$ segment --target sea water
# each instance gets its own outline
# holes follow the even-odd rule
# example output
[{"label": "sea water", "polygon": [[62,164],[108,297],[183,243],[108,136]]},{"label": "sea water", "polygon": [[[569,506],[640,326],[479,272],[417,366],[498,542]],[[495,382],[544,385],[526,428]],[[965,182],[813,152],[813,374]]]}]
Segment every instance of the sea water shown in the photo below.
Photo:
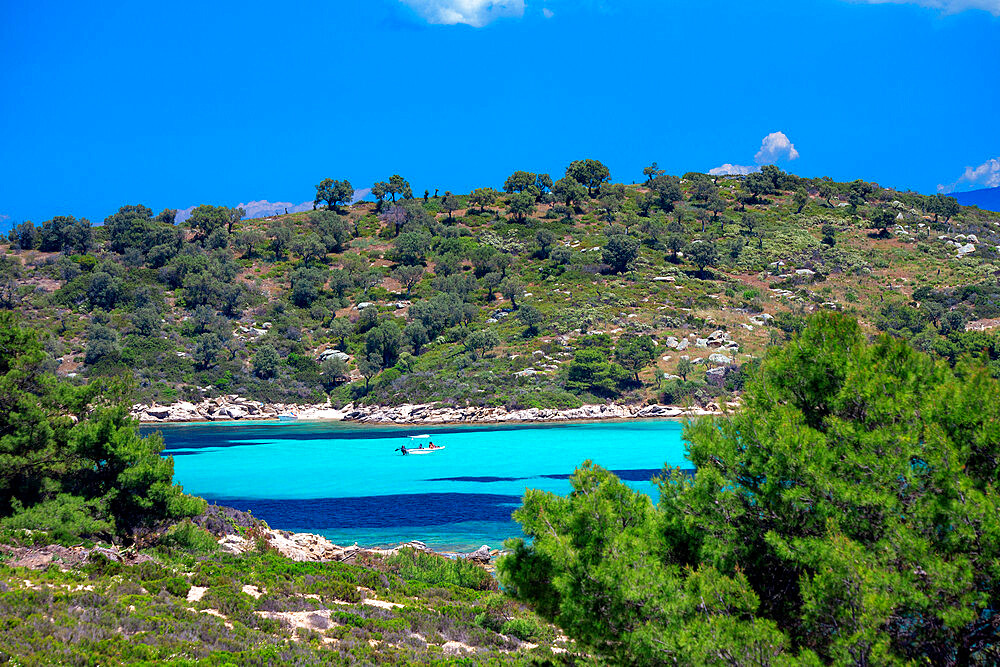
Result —
[{"label": "sea water", "polygon": [[[523,534],[510,516],[528,487],[567,495],[571,488],[567,478],[586,459],[615,472],[630,486],[657,499],[657,488],[649,481],[666,466],[690,468],[678,421],[658,421],[500,426],[387,427],[329,422],[185,424],[142,428],[144,432],[161,431],[166,444],[164,455],[175,457],[175,478],[188,492],[253,513],[278,529],[319,533],[336,543],[370,546],[420,540],[437,550],[470,550],[484,544],[498,548],[506,538]],[[431,442],[446,448],[431,454],[402,456],[399,446],[414,447]],[[431,438],[410,439],[417,434]]]}]

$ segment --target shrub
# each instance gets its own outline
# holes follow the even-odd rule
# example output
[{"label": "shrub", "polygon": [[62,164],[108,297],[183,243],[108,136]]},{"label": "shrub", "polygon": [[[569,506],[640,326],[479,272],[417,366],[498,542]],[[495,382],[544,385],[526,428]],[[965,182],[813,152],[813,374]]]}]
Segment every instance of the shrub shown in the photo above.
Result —
[{"label": "shrub", "polygon": [[214,536],[204,528],[195,525],[189,520],[185,520],[169,528],[159,541],[159,545],[175,548],[183,551],[202,554],[217,551],[218,545]]},{"label": "shrub", "polygon": [[525,641],[536,638],[540,635],[541,628],[538,622],[530,618],[515,618],[504,623],[500,629],[500,633],[514,636]]}]

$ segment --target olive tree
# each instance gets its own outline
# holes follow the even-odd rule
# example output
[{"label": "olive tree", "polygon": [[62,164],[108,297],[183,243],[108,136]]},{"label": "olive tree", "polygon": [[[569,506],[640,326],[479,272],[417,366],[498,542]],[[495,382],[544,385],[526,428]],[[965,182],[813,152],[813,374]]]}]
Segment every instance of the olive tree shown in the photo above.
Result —
[{"label": "olive tree", "polygon": [[326,202],[328,209],[333,210],[339,209],[341,205],[346,205],[350,204],[354,196],[354,189],[349,181],[345,180],[335,180],[326,178],[316,185],[316,194],[314,202],[314,208],[322,202]]}]

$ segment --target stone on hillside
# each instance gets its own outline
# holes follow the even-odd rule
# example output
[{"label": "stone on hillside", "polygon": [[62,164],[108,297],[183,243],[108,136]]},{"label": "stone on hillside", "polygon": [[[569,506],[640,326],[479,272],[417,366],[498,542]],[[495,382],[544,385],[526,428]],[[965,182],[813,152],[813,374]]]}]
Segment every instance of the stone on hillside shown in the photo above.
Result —
[{"label": "stone on hillside", "polygon": [[481,563],[490,563],[490,551],[489,546],[483,545],[475,551],[467,555],[466,558],[471,561]]},{"label": "stone on hillside", "polygon": [[960,258],[975,251],[975,246],[970,243],[958,247],[957,254]]},{"label": "stone on hillside", "polygon": [[322,362],[335,357],[340,359],[345,362],[349,360],[349,355],[337,349],[327,349],[319,354],[318,361]]},{"label": "stone on hillside", "polygon": [[671,336],[665,339],[665,345],[670,348],[677,348],[679,343],[678,338]]},{"label": "stone on hillside", "polygon": [[709,344],[708,339],[697,338],[695,344],[695,348],[707,348]]},{"label": "stone on hillside", "polygon": [[713,363],[722,365],[731,364],[733,360],[732,358],[726,355],[718,353],[714,353],[709,356],[709,361]]},{"label": "stone on hillside", "polygon": [[680,341],[676,347],[677,350],[684,350],[688,348],[689,347],[689,343],[688,339],[685,338]]}]

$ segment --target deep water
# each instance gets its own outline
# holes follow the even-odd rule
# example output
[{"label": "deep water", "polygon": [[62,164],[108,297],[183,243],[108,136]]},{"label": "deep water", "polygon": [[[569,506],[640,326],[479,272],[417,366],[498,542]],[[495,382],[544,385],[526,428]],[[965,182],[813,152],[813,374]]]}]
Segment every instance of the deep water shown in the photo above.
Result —
[{"label": "deep water", "polygon": [[[504,539],[522,534],[510,515],[527,487],[565,494],[571,490],[566,478],[587,458],[615,472],[633,488],[656,497],[656,488],[649,480],[667,465],[688,468],[679,422],[654,421],[548,425],[416,427],[379,427],[331,422],[190,424],[142,428],[145,433],[160,430],[166,442],[165,455],[174,456],[176,480],[190,493],[255,514],[275,528],[319,533],[340,544],[382,545],[417,539],[436,549],[471,550],[483,544],[498,548]],[[396,448],[416,445],[408,436],[428,433],[443,451],[421,456],[402,456]]]}]

